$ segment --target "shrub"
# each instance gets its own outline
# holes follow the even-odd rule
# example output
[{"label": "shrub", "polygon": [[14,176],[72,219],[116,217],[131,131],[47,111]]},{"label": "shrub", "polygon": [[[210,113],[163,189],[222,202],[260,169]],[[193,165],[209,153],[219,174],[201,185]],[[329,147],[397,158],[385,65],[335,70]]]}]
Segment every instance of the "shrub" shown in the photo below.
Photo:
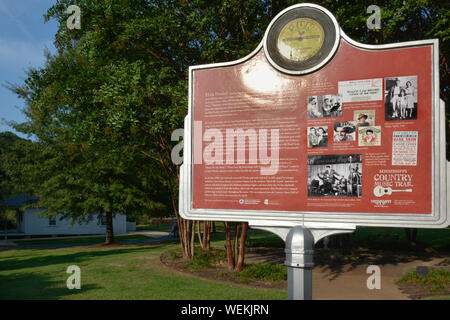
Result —
[{"label": "shrub", "polygon": [[216,249],[212,249],[205,251],[200,249],[199,248],[200,252],[196,251],[193,258],[188,261],[186,267],[189,269],[197,271],[203,269],[207,268],[211,268],[220,263],[226,260],[226,253],[224,250]]},{"label": "shrub", "polygon": [[246,265],[243,270],[239,274],[240,281],[247,282],[252,279],[262,280],[269,281],[281,281],[287,279],[287,272],[286,267],[280,265],[264,264],[253,264],[249,265]]},{"label": "shrub", "polygon": [[417,285],[431,286],[431,290],[433,293],[440,292],[446,289],[450,284],[450,271],[443,269],[431,269],[427,276],[417,276],[415,270],[410,271],[399,279],[398,282],[406,282],[411,283]]}]

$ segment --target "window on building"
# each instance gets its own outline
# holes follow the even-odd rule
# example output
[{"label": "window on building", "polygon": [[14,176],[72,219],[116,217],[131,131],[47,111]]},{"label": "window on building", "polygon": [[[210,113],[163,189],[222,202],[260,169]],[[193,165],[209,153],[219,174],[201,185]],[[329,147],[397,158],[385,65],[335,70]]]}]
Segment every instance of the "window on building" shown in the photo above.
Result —
[{"label": "window on building", "polygon": [[49,225],[52,226],[56,225],[56,218],[49,218]]}]

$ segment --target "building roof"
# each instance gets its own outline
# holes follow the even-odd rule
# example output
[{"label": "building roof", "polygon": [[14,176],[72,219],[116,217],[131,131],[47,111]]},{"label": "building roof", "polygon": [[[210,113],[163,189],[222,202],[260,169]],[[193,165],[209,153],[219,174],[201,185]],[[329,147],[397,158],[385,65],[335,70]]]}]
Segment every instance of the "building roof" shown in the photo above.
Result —
[{"label": "building roof", "polygon": [[40,198],[36,196],[26,195],[19,195],[0,201],[0,205],[1,204],[7,207],[19,207],[37,202]]}]

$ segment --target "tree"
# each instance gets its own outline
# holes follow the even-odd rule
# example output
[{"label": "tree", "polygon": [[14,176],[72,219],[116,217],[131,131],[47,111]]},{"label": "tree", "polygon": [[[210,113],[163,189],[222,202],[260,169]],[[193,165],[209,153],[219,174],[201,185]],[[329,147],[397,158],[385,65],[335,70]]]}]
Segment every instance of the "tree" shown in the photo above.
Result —
[{"label": "tree", "polygon": [[5,199],[11,195],[14,190],[14,186],[11,182],[10,178],[7,174],[4,167],[5,165],[4,163],[6,154],[11,150],[15,143],[25,141],[13,133],[9,132],[0,132],[0,200]]},{"label": "tree", "polygon": [[[23,145],[16,148],[15,153],[11,155],[7,172],[17,183],[29,181],[28,187],[33,186],[36,194],[40,197],[39,206],[46,209],[42,213],[53,216],[61,214],[63,218],[71,218],[73,223],[92,220],[96,216],[106,215],[106,244],[113,243],[113,216],[118,213],[126,213],[145,210],[163,206],[160,201],[152,200],[149,196],[158,192],[161,182],[160,177],[140,152],[133,147],[122,143],[108,128],[108,121],[113,121],[104,114],[105,110],[96,106],[98,103],[96,99],[99,77],[94,77],[95,65],[89,64],[73,50],[68,50],[54,57],[48,56],[45,68],[40,70],[30,70],[25,85],[10,88],[27,101],[27,115],[30,121],[15,127],[23,132],[35,134],[39,142],[31,146],[33,153]],[[96,127],[89,127],[89,122],[96,123]],[[99,94],[108,94],[101,91],[101,85]],[[23,170],[22,166],[30,169]]]},{"label": "tree", "polygon": [[[243,222],[241,223],[235,223],[225,222],[226,242],[227,257],[228,269],[231,271],[241,271],[243,267],[244,263],[245,255],[245,243],[248,227],[248,223]],[[231,230],[234,225],[234,241],[232,241],[231,237]]]},{"label": "tree", "polygon": [[[61,24],[55,40],[60,56],[70,56],[72,61],[64,67],[70,69],[68,78],[80,78],[72,87],[66,86],[59,93],[58,98],[71,102],[59,101],[48,116],[52,119],[65,103],[71,107],[63,115],[70,117],[77,114],[84,119],[71,125],[74,140],[80,143],[85,142],[92,146],[103,146],[105,129],[118,143],[134,148],[156,163],[165,175],[166,188],[171,196],[173,209],[177,217],[184,257],[193,256],[193,241],[195,234],[195,222],[183,220],[177,213],[178,177],[177,167],[170,160],[170,135],[173,130],[182,126],[187,107],[187,70],[190,65],[217,60],[230,60],[246,54],[262,33],[261,29],[257,34],[245,31],[248,16],[256,17],[265,6],[258,1],[252,1],[253,8],[234,0],[230,3],[219,1],[89,1],[76,1],[82,12],[82,30],[67,30],[65,24],[68,17],[65,10],[72,1],[60,1],[47,11],[47,19],[56,19]],[[209,246],[209,228],[203,228],[205,248]],[[80,77],[75,75],[85,68],[95,71]],[[38,118],[42,120],[42,110],[38,110]],[[256,19],[251,19],[249,23],[255,23]],[[241,22],[236,25],[236,18]]]},{"label": "tree", "polygon": [[[192,257],[196,223],[182,219],[177,213],[177,200],[179,179],[177,166],[172,163],[170,157],[171,144],[170,135],[174,129],[182,127],[187,108],[187,79],[189,65],[236,60],[252,52],[261,40],[271,19],[283,9],[298,1],[178,0],[159,1],[141,0],[86,0],[78,1],[60,0],[47,11],[46,19],[55,19],[60,25],[54,41],[59,53],[54,57],[49,57],[45,68],[32,70],[23,86],[15,88],[17,93],[26,99],[29,123],[21,127],[25,132],[34,133],[45,146],[52,146],[65,154],[76,163],[74,170],[86,170],[81,161],[91,161],[102,168],[102,177],[93,176],[107,186],[109,173],[113,172],[114,154],[126,173],[129,168],[124,162],[139,159],[138,152],[146,157],[154,175],[163,177],[162,188],[168,192],[173,210],[177,217],[184,257]],[[367,29],[367,1],[348,2],[328,0],[315,2],[331,10],[349,37],[364,43],[386,43],[439,37],[441,54],[441,96],[448,102],[449,77],[447,64],[450,34],[448,5],[427,0],[415,1],[391,0],[378,3],[382,10],[382,30],[376,31]],[[69,16],[65,10],[71,3],[81,7],[82,28],[71,30],[67,29],[66,22]],[[133,158],[125,160],[123,152],[131,152]]]},{"label": "tree", "polygon": [[14,145],[4,158],[4,168],[17,190],[40,196],[39,207],[46,209],[40,214],[54,217],[59,213],[63,219],[72,219],[72,223],[81,223],[96,219],[101,219],[106,212],[106,244],[113,243],[114,239],[112,225],[112,219],[115,214],[120,213],[126,214],[151,210],[160,209],[164,204],[153,200],[160,184],[152,174],[145,158],[140,153],[123,150],[122,154],[107,153],[88,148],[84,149],[73,145],[64,150],[64,145],[55,142],[51,144],[24,142]]}]

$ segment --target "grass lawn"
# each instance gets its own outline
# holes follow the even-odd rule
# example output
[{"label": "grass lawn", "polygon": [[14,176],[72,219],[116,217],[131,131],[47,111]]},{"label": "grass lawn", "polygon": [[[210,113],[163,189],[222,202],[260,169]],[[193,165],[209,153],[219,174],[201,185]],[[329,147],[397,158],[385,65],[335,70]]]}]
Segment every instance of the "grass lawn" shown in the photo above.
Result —
[{"label": "grass lawn", "polygon": [[170,224],[162,224],[154,225],[150,224],[144,225],[137,225],[136,228],[137,231],[143,231],[147,230],[158,231],[171,231],[173,226],[170,222]]},{"label": "grass lawn", "polygon": [[[87,237],[71,238],[67,238],[61,237],[52,239],[20,240],[14,240],[14,243],[21,245],[35,245],[58,244],[72,244],[95,243],[105,243],[105,236],[99,236],[97,237]],[[150,238],[143,235],[130,235],[128,236],[115,236],[114,238],[118,241],[146,240]]]},{"label": "grass lawn", "polygon": [[[136,228],[137,231],[151,230],[158,231],[171,231],[173,227],[173,223],[163,223],[159,224],[145,224],[137,225]],[[216,231],[220,232],[225,230],[223,222],[217,222],[215,223],[216,227]]]},{"label": "grass lawn", "polygon": [[437,296],[427,297],[422,300],[450,300],[450,295],[445,295],[447,296]]},{"label": "grass lawn", "polygon": [[[90,246],[81,246],[57,249],[16,249],[0,251],[0,299],[172,299],[176,300],[191,299],[235,299],[239,300],[250,299],[287,299],[287,294],[284,290],[256,289],[209,280],[202,280],[166,269],[160,261],[160,254],[179,247],[176,239],[159,244],[145,244],[140,245],[124,244],[112,247]],[[352,248],[363,248],[389,250],[412,249],[406,241],[404,229],[376,228],[358,228],[351,236]],[[431,248],[441,252],[448,252],[450,240],[450,229],[438,230],[429,230],[419,229],[416,249]],[[256,230],[249,230],[247,244],[255,246],[279,247],[282,251],[285,244],[276,236],[267,232]],[[22,244],[87,243],[104,243],[104,236],[90,238],[84,238],[16,241]],[[81,269],[81,290],[70,290],[66,288],[66,281],[69,276],[66,272],[69,265],[78,265]],[[211,242],[213,246],[223,247],[225,243],[224,231],[211,234]],[[116,236],[117,241],[148,239],[140,234],[131,236]],[[449,299],[444,293],[442,297],[429,297],[433,299]]]},{"label": "grass lawn", "polygon": [[[354,248],[364,248],[386,250],[407,250],[411,249],[411,245],[407,242],[404,228],[385,228],[377,227],[373,228],[365,227],[358,227],[355,232],[350,235],[351,242]],[[450,228],[445,229],[417,229],[416,249],[420,250],[429,249],[444,252],[450,252]]]},{"label": "grass lawn", "polygon": [[[255,289],[206,280],[202,280],[177,273],[164,268],[159,259],[161,252],[178,247],[173,244],[157,244],[153,245],[123,245],[119,247],[76,247],[60,249],[50,249],[38,250],[20,249],[0,251],[0,299],[173,299],[177,300],[190,299],[236,299],[240,300],[249,299],[286,299],[287,293],[281,290]],[[78,265],[81,269],[81,290],[70,290],[66,288],[66,281],[69,276],[66,272],[68,265]]]}]

